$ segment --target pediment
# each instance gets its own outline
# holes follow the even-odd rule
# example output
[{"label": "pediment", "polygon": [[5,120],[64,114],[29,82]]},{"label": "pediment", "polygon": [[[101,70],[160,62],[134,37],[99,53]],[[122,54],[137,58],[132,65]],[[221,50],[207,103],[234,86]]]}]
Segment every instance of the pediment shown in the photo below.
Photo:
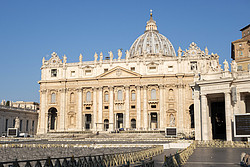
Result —
[{"label": "pediment", "polygon": [[116,67],[98,76],[97,78],[120,78],[135,77],[140,77],[141,75],[137,73],[132,71],[119,66]]}]

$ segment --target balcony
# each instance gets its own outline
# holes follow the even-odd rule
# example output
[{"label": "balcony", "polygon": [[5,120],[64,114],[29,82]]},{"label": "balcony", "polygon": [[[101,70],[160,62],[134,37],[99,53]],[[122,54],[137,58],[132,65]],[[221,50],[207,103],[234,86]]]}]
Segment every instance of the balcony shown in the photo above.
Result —
[{"label": "balcony", "polygon": [[84,101],[83,104],[85,106],[92,106],[93,105],[93,101]]},{"label": "balcony", "polygon": [[159,99],[149,99],[148,102],[150,104],[158,104],[159,103]]},{"label": "balcony", "polygon": [[124,104],[124,100],[115,100],[115,104]]}]

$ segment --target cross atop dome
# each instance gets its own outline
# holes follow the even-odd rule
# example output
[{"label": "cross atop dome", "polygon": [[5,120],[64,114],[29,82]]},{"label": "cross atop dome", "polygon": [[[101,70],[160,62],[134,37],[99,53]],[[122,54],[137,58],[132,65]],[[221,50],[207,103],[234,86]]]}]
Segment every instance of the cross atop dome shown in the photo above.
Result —
[{"label": "cross atop dome", "polygon": [[157,31],[157,27],[156,23],[153,19],[152,14],[152,8],[150,11],[150,19],[148,22],[147,20],[146,31]]}]

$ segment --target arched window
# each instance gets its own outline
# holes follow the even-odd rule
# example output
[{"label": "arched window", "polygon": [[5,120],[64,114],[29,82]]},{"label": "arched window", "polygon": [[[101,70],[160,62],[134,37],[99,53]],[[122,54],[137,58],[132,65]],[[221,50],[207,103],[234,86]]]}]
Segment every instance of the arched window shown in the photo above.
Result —
[{"label": "arched window", "polygon": [[91,101],[91,92],[89,90],[86,94],[86,101],[89,102]]},{"label": "arched window", "polygon": [[156,91],[157,90],[153,89],[151,91],[151,99],[156,99]]},{"label": "arched window", "polygon": [[56,103],[56,95],[57,94],[53,93],[51,95],[51,103]]},{"label": "arched window", "polygon": [[136,100],[136,95],[134,89],[131,93],[131,100],[134,101]]},{"label": "arched window", "polygon": [[71,93],[70,96],[70,103],[74,103],[75,100],[74,93]]},{"label": "arched window", "polygon": [[123,100],[122,90],[118,90],[117,96],[117,100]]},{"label": "arched window", "polygon": [[109,101],[109,95],[107,91],[104,93],[104,101],[107,102]]}]

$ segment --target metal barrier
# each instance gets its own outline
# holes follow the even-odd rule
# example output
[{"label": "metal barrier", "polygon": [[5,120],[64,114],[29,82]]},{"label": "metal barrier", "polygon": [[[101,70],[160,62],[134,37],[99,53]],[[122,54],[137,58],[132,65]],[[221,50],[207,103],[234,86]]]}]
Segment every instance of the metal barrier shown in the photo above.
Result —
[{"label": "metal barrier", "polygon": [[[134,167],[138,164],[137,166],[153,167],[154,162],[151,158],[163,152],[163,146],[157,146],[152,148],[144,150],[133,152],[124,153],[112,154],[107,154],[91,156],[86,156],[74,157],[52,158],[49,157],[46,159],[28,160],[4,162],[0,162],[0,167],[6,167],[4,166],[13,167],[18,167],[22,166],[29,167],[43,167],[41,166],[48,167],[102,167],[123,166],[130,165],[131,167],[134,163]],[[146,159],[150,159],[149,161]]]},{"label": "metal barrier", "polygon": [[180,151],[173,155],[167,156],[169,157],[165,156],[165,161],[163,165],[163,167],[178,167],[185,164],[188,159],[192,154],[193,153],[195,148],[196,148],[196,142],[194,141],[190,146],[185,149]]},{"label": "metal barrier", "polygon": [[242,141],[223,141],[217,140],[213,140],[211,141],[200,141],[197,143],[197,147],[208,147],[223,148],[250,148],[250,143]]},{"label": "metal barrier", "polygon": [[241,156],[241,160],[240,165],[245,167],[249,167],[250,165],[250,155],[246,153],[242,153]]}]

